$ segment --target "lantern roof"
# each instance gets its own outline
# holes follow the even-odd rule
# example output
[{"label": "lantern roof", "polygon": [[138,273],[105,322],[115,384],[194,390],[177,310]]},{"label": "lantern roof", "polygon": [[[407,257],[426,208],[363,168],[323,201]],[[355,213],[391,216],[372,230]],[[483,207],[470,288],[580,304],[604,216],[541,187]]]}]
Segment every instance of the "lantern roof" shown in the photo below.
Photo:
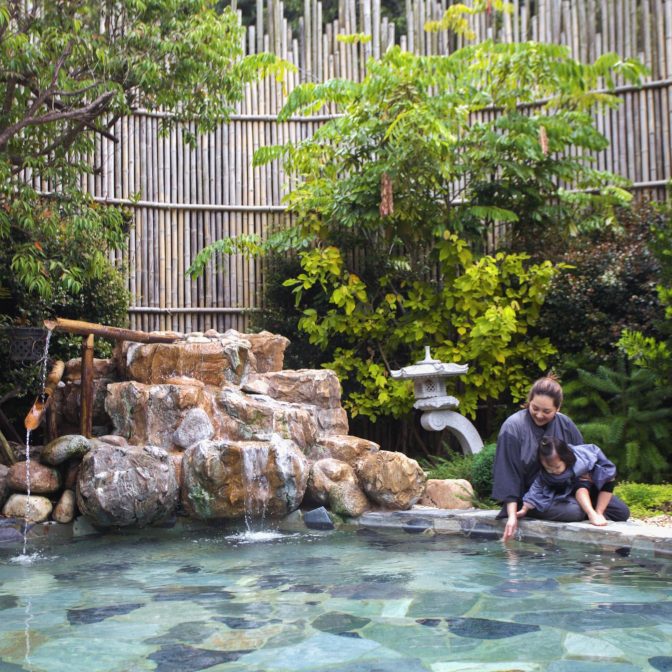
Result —
[{"label": "lantern roof", "polygon": [[435,377],[442,378],[465,374],[468,370],[468,364],[445,363],[431,358],[429,346],[425,346],[425,358],[419,361],[415,364],[404,367],[398,370],[391,370],[390,374],[393,378],[406,379]]}]

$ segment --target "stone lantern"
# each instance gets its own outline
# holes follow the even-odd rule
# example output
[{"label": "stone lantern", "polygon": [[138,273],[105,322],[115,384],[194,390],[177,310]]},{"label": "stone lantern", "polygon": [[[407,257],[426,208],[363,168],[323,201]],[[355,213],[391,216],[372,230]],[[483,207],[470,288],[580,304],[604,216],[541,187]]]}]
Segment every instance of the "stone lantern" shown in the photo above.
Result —
[{"label": "stone lantern", "polygon": [[446,393],[446,382],[449,377],[465,374],[468,370],[468,364],[445,363],[431,358],[429,346],[425,346],[425,359],[415,364],[390,372],[391,376],[398,379],[413,379],[415,400],[414,407],[422,411],[421,424],[427,431],[440,431],[447,429],[456,435],[464,454],[481,452],[483,441],[472,423],[466,418],[454,410],[460,405],[458,399]]}]

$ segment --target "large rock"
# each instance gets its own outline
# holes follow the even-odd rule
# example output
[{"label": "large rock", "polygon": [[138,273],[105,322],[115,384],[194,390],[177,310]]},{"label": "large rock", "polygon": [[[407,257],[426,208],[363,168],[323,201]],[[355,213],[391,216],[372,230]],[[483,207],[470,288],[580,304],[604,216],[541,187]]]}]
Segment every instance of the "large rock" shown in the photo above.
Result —
[{"label": "large rock", "polygon": [[92,447],[92,442],[84,436],[75,434],[60,436],[47,444],[43,449],[40,458],[42,462],[54,466],[61,464],[70,459],[83,457]]},{"label": "large rock", "polygon": [[398,452],[381,450],[366,455],[357,462],[356,471],[360,485],[369,499],[387,509],[398,510],[407,510],[420,499],[425,490],[426,476],[416,461]]},{"label": "large rock", "polygon": [[349,482],[357,485],[357,477],[353,468],[345,462],[331,458],[326,458],[314,462],[310,469],[306,492],[306,496],[309,500],[318,504],[327,504],[329,500],[329,492],[336,482]]},{"label": "large rock", "polygon": [[334,371],[326,369],[302,369],[272,372],[261,374],[251,374],[243,386],[244,391],[266,395],[278,400],[293,403],[314,405],[322,409],[339,408],[341,404],[341,396],[342,392],[339,380]]},{"label": "large rock", "polygon": [[161,385],[147,385],[133,381],[110,384],[106,401],[106,409],[113,422],[115,433],[124,437],[129,443],[139,445],[155,445],[167,448],[172,447],[175,432],[188,412],[195,408],[200,408],[208,415],[212,415],[213,402],[212,393],[206,394],[204,386],[171,384]]},{"label": "large rock", "polygon": [[224,336],[231,336],[239,339],[246,340],[251,344],[251,348],[255,359],[255,370],[259,373],[282,371],[284,363],[284,354],[286,349],[290,342],[286,337],[265,331],[251,334],[242,334],[232,329],[225,332]]},{"label": "large rock", "polygon": [[314,408],[245,394],[230,388],[217,393],[216,406],[213,419],[216,425],[216,437],[238,440],[253,440],[268,441],[275,435],[292,441],[305,453],[315,442],[318,432]]},{"label": "large rock", "polygon": [[253,395],[244,394],[237,388],[230,386],[219,389],[210,386],[170,385],[146,385],[135,382],[110,384],[106,406],[115,426],[115,431],[134,444],[158,445],[167,448],[182,448],[189,438],[184,438],[179,430],[187,420],[197,409],[208,418],[213,430],[212,439],[249,440],[267,441],[275,434],[295,442],[301,450],[308,451],[315,442],[319,430],[313,407],[304,407]]},{"label": "large rock", "polygon": [[126,352],[126,378],[148,384],[161,384],[176,376],[185,376],[192,377],[208,385],[220,386],[227,383],[240,384],[246,377],[250,370],[251,348],[249,341],[231,335],[218,338],[194,338],[172,343],[130,344]]},{"label": "large rock", "polygon": [[59,472],[55,469],[34,460],[30,460],[29,462],[23,461],[18,462],[11,466],[8,473],[7,481],[9,488],[14,491],[27,493],[29,486],[31,494],[50,494],[58,491],[61,486],[61,480]]},{"label": "large rock", "polygon": [[345,462],[354,467],[358,460],[369,453],[377,452],[380,448],[378,444],[370,440],[348,435],[332,435],[330,436],[319,436],[317,440],[309,452],[308,457],[314,460],[320,460],[326,458],[332,458],[340,461]]},{"label": "large rock", "polygon": [[39,496],[29,496],[22,494],[12,494],[3,507],[2,514],[9,518],[22,518],[29,522],[34,523],[42,522],[48,519],[53,508],[51,501],[45,497]]},{"label": "large rock", "polygon": [[113,446],[108,444],[100,446],[83,457],[79,472],[77,486],[77,505],[84,516],[97,527],[128,526],[132,525],[145,526],[166,518],[174,511],[178,500],[178,486],[172,464],[167,452],[161,448],[152,446]]},{"label": "large rock", "polygon": [[284,516],[298,508],[304,496],[308,475],[308,462],[297,446],[291,441],[275,436],[269,441],[202,441],[189,447],[183,455],[181,497],[184,508],[193,516],[202,519]]},{"label": "large rock", "polygon": [[426,489],[424,494],[418,502],[421,505],[444,509],[466,509],[473,508],[473,500],[474,492],[473,487],[470,482],[464,479],[429,479],[426,484]]}]

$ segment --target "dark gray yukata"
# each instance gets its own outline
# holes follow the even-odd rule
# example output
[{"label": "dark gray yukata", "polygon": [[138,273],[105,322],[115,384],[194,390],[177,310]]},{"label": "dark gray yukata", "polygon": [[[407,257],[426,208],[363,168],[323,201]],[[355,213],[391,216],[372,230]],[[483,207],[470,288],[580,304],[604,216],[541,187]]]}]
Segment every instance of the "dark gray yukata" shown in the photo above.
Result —
[{"label": "dark gray yukata", "polygon": [[[522,507],[522,497],[530,488],[540,469],[537,455],[539,441],[544,436],[553,436],[573,445],[584,444],[582,435],[571,419],[562,413],[557,413],[553,419],[544,426],[537,426],[527,409],[522,409],[505,420],[499,432],[493,470],[493,487],[492,496],[504,505],[497,517],[506,517],[506,504],[515,501]],[[527,516],[557,521],[571,522],[582,521],[587,517],[572,494],[555,500],[545,512],[529,511]],[[629,508],[620,500],[613,496],[605,512],[605,517],[610,520],[623,521],[629,517]]]}]

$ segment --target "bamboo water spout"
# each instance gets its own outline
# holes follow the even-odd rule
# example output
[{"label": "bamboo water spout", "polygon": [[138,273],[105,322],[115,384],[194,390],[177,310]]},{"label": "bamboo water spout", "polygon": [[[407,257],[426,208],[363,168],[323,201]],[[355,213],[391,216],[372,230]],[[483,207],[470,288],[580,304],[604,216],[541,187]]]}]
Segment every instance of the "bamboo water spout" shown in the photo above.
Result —
[{"label": "bamboo water spout", "polygon": [[[173,343],[181,337],[162,334],[152,334],[145,332],[115,327],[82,321],[62,318],[44,320],[44,326],[50,331],[58,330],[82,336],[81,364],[80,425],[80,434],[91,438],[92,430],[93,400],[93,368],[94,336],[99,336],[120,341],[124,340],[145,343]],[[32,412],[35,408],[35,404],[26,418],[27,423]],[[39,425],[40,415],[35,426]]]},{"label": "bamboo water spout", "polygon": [[179,339],[179,337],[162,334],[152,334],[145,332],[115,327],[82,321],[62,318],[46,319],[44,323],[45,328],[51,331],[57,330],[80,335],[85,337],[91,335],[120,340],[125,340],[146,343],[171,343]]},{"label": "bamboo water spout", "polygon": [[32,431],[37,429],[48,406],[54,391],[63,376],[65,365],[63,361],[57,360],[54,364],[46,380],[44,390],[36,399],[33,405],[26,416],[24,423],[26,429]]}]

